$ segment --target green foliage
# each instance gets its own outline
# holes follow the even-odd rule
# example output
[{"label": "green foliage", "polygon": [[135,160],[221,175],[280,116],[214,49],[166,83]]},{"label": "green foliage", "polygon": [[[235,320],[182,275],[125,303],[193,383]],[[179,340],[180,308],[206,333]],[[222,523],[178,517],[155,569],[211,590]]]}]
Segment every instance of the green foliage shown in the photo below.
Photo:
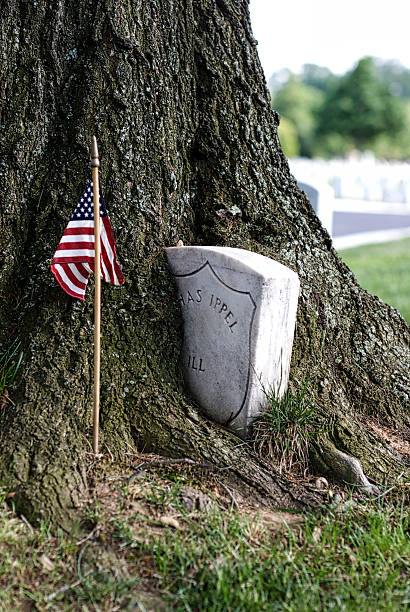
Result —
[{"label": "green foliage", "polygon": [[334,87],[338,79],[327,67],[324,67],[313,64],[306,64],[302,66],[301,79],[304,84],[324,92],[327,93]]},{"label": "green foliage", "polygon": [[373,150],[376,156],[380,158],[391,159],[399,159],[406,160],[410,159],[410,100],[406,99],[402,101],[403,110],[405,117],[405,126],[393,139],[390,134],[383,134],[376,139],[373,146]]},{"label": "green foliage", "polygon": [[300,145],[300,153],[304,156],[309,156],[313,153],[311,145],[316,126],[316,117],[323,100],[323,93],[312,87],[305,85],[298,77],[291,75],[289,79],[278,92],[274,95],[272,103],[273,108],[296,126]]},{"label": "green foliage", "polygon": [[379,77],[386,85],[392,94],[401,98],[410,98],[410,70],[401,65],[397,60],[387,60],[375,59],[375,68]]},{"label": "green foliage", "polygon": [[300,149],[296,127],[292,121],[283,117],[280,122],[278,130],[278,134],[283,152],[288,157],[294,157],[299,155]]},{"label": "green foliage", "polygon": [[410,155],[410,114],[407,100],[401,99],[410,96],[410,71],[393,62],[382,62],[366,56],[359,61],[354,69],[341,77],[332,74],[329,69],[311,64],[305,64],[299,77],[288,71],[280,71],[269,80],[273,88],[273,108],[279,112],[282,117],[292,121],[296,129],[301,155],[328,157],[347,154],[351,150],[372,150],[380,157],[399,159],[407,159]]},{"label": "green foliage", "polygon": [[372,294],[377,295],[385,302],[398,309],[410,325],[410,277],[408,272],[410,265],[410,237],[403,240],[387,243],[362,246],[341,251],[340,255],[356,276],[360,284]]},{"label": "green foliage", "polygon": [[344,136],[352,148],[363,150],[372,146],[378,136],[387,135],[396,135],[404,129],[405,121],[403,106],[400,101],[391,94],[388,88],[377,76],[372,58],[368,57],[360,60],[354,70],[345,75],[327,98],[321,109],[317,132],[319,137],[335,133]]},{"label": "green foliage", "polygon": [[6,350],[0,358],[0,397],[2,396],[6,389],[10,387],[13,382],[22,362],[23,353],[19,351],[21,343],[16,340]]}]

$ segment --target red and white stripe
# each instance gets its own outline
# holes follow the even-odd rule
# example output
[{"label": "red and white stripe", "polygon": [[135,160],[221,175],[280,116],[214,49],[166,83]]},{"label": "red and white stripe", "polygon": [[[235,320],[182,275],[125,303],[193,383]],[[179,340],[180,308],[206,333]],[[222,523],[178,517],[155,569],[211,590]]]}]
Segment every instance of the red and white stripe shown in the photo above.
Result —
[{"label": "red and white stripe", "polygon": [[[87,221],[70,221],[64,233],[51,263],[51,270],[63,290],[71,296],[83,301],[90,273],[94,271],[94,220]],[[117,260],[113,233],[108,216],[100,217],[101,253],[101,275],[104,280],[115,285],[122,285],[126,281]]]}]

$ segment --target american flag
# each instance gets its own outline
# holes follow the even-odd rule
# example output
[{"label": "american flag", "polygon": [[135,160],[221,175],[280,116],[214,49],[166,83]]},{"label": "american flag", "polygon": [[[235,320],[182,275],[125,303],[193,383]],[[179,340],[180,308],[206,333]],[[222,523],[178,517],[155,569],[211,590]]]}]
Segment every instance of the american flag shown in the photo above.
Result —
[{"label": "american flag", "polygon": [[[94,271],[94,223],[93,200],[93,181],[89,182],[75,209],[65,230],[51,263],[51,270],[63,290],[71,296],[83,301],[90,273]],[[104,280],[115,285],[122,285],[126,281],[116,258],[116,251],[113,233],[104,200],[100,191],[100,223],[101,245],[101,275]]]}]

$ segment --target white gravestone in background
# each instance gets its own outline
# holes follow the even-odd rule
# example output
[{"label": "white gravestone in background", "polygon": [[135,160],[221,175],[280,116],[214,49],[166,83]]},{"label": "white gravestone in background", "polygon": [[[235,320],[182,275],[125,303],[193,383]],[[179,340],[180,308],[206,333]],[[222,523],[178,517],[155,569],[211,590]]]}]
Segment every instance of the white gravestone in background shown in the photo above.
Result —
[{"label": "white gravestone in background", "polygon": [[335,206],[334,197],[334,190],[327,184],[317,181],[317,180],[310,183],[306,182],[302,182],[298,180],[297,183],[299,188],[306,193],[314,211],[320,220],[322,224],[327,230],[330,236],[332,236],[333,222],[333,214]]},{"label": "white gravestone in background", "polygon": [[184,338],[181,357],[184,379],[189,391],[207,416],[224,425],[244,439],[249,435],[252,422],[262,411],[265,398],[263,390],[273,388],[280,397],[287,387],[300,283],[296,273],[271,259],[245,250],[233,248],[181,246],[166,248],[168,263],[178,287],[178,296],[184,323]]}]

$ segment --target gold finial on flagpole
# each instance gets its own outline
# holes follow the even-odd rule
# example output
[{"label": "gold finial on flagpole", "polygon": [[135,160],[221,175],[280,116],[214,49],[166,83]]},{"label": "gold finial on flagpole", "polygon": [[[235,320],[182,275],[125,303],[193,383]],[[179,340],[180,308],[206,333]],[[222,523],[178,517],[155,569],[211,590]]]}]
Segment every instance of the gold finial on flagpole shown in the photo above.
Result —
[{"label": "gold finial on flagpole", "polygon": [[99,168],[100,166],[98,149],[96,137],[94,135],[91,140],[91,167],[94,168],[94,167]]}]

